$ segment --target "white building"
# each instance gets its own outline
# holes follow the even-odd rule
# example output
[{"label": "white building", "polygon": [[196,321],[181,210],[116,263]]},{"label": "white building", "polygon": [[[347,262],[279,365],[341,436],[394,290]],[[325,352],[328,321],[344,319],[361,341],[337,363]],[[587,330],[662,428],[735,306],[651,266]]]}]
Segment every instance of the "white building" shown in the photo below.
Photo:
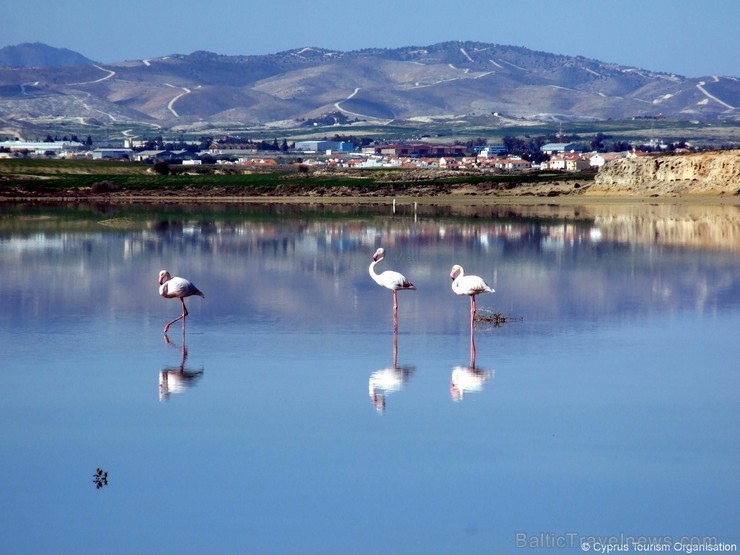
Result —
[{"label": "white building", "polygon": [[31,141],[5,141],[0,143],[0,147],[14,152],[31,152],[37,155],[43,155],[47,153],[52,153],[55,155],[62,155],[71,152],[77,152],[84,148],[83,143],[72,141],[55,141],[51,142]]},{"label": "white building", "polygon": [[100,148],[93,151],[92,156],[93,159],[132,159],[134,154],[133,149],[123,148]]},{"label": "white building", "polygon": [[615,153],[606,153],[600,154],[598,153],[590,157],[590,166],[596,168],[600,168],[607,163],[616,159],[623,157],[622,155]]},{"label": "white building", "polygon": [[540,148],[541,152],[551,155],[559,154],[569,152],[582,152],[582,147],[575,143],[547,143]]},{"label": "white building", "polygon": [[312,152],[324,152],[328,151],[351,152],[354,150],[354,145],[350,142],[323,141],[317,140],[310,140],[306,141],[300,141],[295,143],[295,151]]}]

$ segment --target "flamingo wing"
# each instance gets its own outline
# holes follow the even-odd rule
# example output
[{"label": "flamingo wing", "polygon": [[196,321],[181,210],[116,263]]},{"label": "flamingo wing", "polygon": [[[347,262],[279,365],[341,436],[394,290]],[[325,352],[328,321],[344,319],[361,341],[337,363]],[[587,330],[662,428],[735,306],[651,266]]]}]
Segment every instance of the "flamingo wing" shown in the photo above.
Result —
[{"label": "flamingo wing", "polygon": [[202,292],[191,282],[184,278],[174,277],[164,283],[160,288],[160,293],[163,297],[170,298],[182,298],[194,295],[204,296]]},{"label": "flamingo wing", "polygon": [[382,286],[392,290],[411,289],[415,289],[415,286],[404,277],[401,273],[393,271],[384,271],[379,275],[380,283]]},{"label": "flamingo wing", "polygon": [[493,292],[493,289],[485,283],[485,282],[481,277],[473,275],[465,275],[467,276],[462,276],[455,280],[455,292],[459,295],[476,295],[485,292]]}]

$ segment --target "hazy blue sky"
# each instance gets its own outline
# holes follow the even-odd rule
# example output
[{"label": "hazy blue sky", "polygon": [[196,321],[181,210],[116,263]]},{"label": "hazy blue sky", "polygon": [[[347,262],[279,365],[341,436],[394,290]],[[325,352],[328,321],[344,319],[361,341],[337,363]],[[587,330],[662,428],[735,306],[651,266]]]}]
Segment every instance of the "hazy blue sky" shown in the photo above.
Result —
[{"label": "hazy blue sky", "polygon": [[449,40],[469,40],[520,46],[552,53],[583,56],[609,62],[694,77],[715,74],[740,77],[740,0],[531,0],[476,0],[461,2],[450,0],[235,0],[126,1],[90,0],[18,0],[5,3],[0,20],[0,46],[39,41],[57,47],[69,48],[102,63],[205,50],[223,54],[266,54],[310,45],[344,51],[372,47],[423,46]]}]

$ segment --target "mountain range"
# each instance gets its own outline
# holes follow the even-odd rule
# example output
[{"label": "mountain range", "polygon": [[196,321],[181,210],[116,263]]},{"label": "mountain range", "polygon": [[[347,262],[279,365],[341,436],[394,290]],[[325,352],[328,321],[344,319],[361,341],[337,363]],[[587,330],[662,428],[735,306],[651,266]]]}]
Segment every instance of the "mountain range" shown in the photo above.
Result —
[{"label": "mountain range", "polygon": [[442,121],[463,118],[482,118],[492,122],[557,122],[660,117],[705,122],[739,122],[740,80],[732,75],[691,78],[589,59],[534,51],[527,48],[484,43],[454,41],[419,47],[368,49],[346,52],[307,47],[266,55],[227,56],[205,51],[105,64],[97,63],[74,52],[37,43],[0,48],[0,133],[23,131],[24,127],[52,121],[69,121],[92,126],[141,124],[182,131],[240,125],[252,127],[294,128],[306,125],[363,121],[373,123]]}]

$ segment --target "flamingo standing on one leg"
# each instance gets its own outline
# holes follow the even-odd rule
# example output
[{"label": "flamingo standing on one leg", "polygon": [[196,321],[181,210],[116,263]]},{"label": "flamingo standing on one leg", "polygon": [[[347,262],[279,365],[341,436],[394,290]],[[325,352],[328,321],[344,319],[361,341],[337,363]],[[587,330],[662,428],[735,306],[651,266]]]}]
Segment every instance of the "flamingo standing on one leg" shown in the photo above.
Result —
[{"label": "flamingo standing on one leg", "polygon": [[181,301],[183,313],[178,317],[165,325],[164,332],[166,334],[170,326],[178,320],[183,319],[183,326],[188,312],[184,302],[184,298],[195,295],[203,297],[205,296],[195,285],[185,278],[171,276],[168,271],[162,270],[159,274],[159,282],[160,286],[159,291],[160,295],[165,298],[177,298]]},{"label": "flamingo standing on one leg", "polygon": [[474,275],[465,275],[462,266],[458,265],[454,265],[451,270],[450,276],[453,281],[452,286],[453,292],[459,295],[467,295],[470,297],[471,313],[471,351],[474,357],[474,345],[472,333],[472,328],[476,312],[476,305],[475,296],[481,293],[494,291],[481,277]]},{"label": "flamingo standing on one leg", "polygon": [[385,271],[380,274],[376,274],[375,267],[385,257],[385,252],[383,248],[378,248],[373,256],[373,261],[369,267],[369,272],[372,279],[379,285],[391,290],[393,293],[393,308],[394,330],[397,330],[397,312],[398,308],[397,293],[398,290],[415,290],[416,288],[412,283],[407,280],[405,276],[398,272],[392,271]]}]

